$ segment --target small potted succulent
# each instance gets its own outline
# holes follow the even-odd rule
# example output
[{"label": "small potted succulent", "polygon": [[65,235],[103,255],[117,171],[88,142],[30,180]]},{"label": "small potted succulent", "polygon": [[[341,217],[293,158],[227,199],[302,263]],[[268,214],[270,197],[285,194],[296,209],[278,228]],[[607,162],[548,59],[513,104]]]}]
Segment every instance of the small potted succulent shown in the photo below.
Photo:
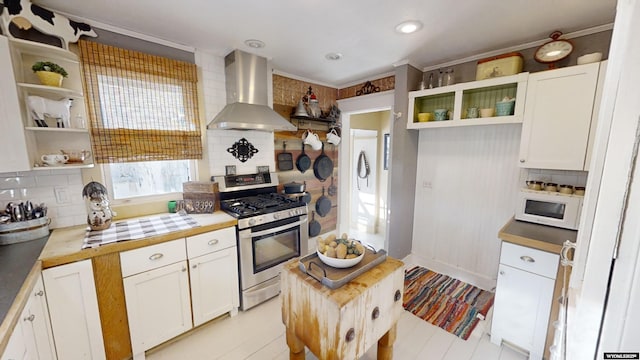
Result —
[{"label": "small potted succulent", "polygon": [[32,69],[36,74],[40,80],[40,82],[44,85],[59,87],[61,86],[63,78],[68,76],[68,74],[64,68],[52,62],[44,61],[40,61],[33,64]]}]

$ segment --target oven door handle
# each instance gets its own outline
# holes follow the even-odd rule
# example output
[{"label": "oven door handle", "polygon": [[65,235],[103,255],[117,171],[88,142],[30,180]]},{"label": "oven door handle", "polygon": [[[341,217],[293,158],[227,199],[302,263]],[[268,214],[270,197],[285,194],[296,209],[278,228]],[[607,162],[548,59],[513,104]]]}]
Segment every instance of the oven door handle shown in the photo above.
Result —
[{"label": "oven door handle", "polygon": [[257,232],[251,232],[250,235],[252,237],[260,236],[269,234],[296,227],[300,226],[307,222],[306,220],[301,220],[303,221],[299,221],[281,226],[279,227],[261,231]]}]

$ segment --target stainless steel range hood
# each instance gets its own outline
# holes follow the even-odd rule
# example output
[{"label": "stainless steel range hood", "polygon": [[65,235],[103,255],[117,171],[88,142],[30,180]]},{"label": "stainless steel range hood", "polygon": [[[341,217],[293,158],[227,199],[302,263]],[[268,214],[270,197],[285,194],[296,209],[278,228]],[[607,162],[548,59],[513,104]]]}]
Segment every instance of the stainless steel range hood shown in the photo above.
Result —
[{"label": "stainless steel range hood", "polygon": [[267,85],[267,62],[265,58],[238,50],[235,50],[225,57],[225,67],[227,104],[219,114],[207,125],[207,129],[234,129],[270,131],[296,131],[297,127],[292,124],[268,106]]}]

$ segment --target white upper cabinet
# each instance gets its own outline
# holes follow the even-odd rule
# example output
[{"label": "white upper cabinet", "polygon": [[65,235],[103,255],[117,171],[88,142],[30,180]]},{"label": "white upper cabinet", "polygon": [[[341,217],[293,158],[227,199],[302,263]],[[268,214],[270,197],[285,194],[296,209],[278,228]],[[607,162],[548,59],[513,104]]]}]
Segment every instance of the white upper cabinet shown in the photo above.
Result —
[{"label": "white upper cabinet", "polygon": [[0,157],[0,172],[4,172],[27,171],[31,168],[27,151],[25,136],[21,119],[20,105],[16,88],[16,84],[14,74],[11,70],[13,68],[9,49],[9,44],[8,39],[4,36],[0,36],[0,68],[3,69],[0,73],[0,117],[2,125],[2,130],[0,133],[0,152],[4,154],[10,154],[10,156],[4,156]]},{"label": "white upper cabinet", "polygon": [[[90,138],[86,123],[87,119],[82,82],[82,73],[77,55],[70,51],[53,46],[36,42],[18,39],[9,39],[9,46],[12,61],[4,69],[13,69],[11,85],[15,94],[17,87],[17,116],[13,116],[12,126],[19,128],[23,132],[19,135],[27,142],[20,149],[26,153],[28,169],[37,170],[44,170],[75,167],[84,168],[93,166],[92,158],[73,161],[57,166],[44,166],[40,156],[47,154],[60,154],[61,150],[70,151],[91,150]],[[65,69],[69,75],[63,80],[61,87],[42,85],[31,68],[34,63],[39,61],[48,61],[56,63]],[[44,116],[46,121],[38,123],[34,120],[31,110],[27,103],[28,96],[36,96],[47,99],[40,107],[42,112],[52,116]],[[57,120],[60,113],[60,101],[71,101],[69,119],[62,121]],[[0,87],[6,86],[4,80]],[[4,74],[0,76],[9,76]]]},{"label": "white upper cabinet", "polygon": [[[422,129],[442,127],[468,126],[498,124],[521,123],[524,106],[528,73],[521,73],[515,75],[463,83],[431,89],[409,92],[408,122],[407,129]],[[468,109],[474,107],[479,109],[496,109],[496,103],[501,101],[506,97],[516,99],[513,108],[509,114],[500,116],[495,114],[485,117],[473,117],[466,113]],[[444,109],[449,113],[448,120],[434,121],[435,109]],[[417,114],[426,113],[430,114],[431,121],[421,121]]]},{"label": "white upper cabinet", "polygon": [[585,166],[585,161],[595,99],[600,63],[587,64],[529,74],[520,149],[519,166],[527,168],[570,170],[583,170]]}]

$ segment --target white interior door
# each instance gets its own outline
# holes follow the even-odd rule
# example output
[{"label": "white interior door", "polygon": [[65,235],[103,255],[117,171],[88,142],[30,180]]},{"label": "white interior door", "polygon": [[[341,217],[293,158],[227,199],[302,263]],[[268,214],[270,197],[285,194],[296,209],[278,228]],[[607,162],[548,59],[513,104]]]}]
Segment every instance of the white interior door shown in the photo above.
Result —
[{"label": "white interior door", "polygon": [[350,217],[351,228],[356,230],[361,233],[371,233],[373,234],[377,232],[378,207],[377,184],[376,178],[378,162],[377,159],[378,148],[378,132],[371,130],[361,130],[351,130],[352,141],[351,162],[352,166],[351,175],[351,219]]}]

